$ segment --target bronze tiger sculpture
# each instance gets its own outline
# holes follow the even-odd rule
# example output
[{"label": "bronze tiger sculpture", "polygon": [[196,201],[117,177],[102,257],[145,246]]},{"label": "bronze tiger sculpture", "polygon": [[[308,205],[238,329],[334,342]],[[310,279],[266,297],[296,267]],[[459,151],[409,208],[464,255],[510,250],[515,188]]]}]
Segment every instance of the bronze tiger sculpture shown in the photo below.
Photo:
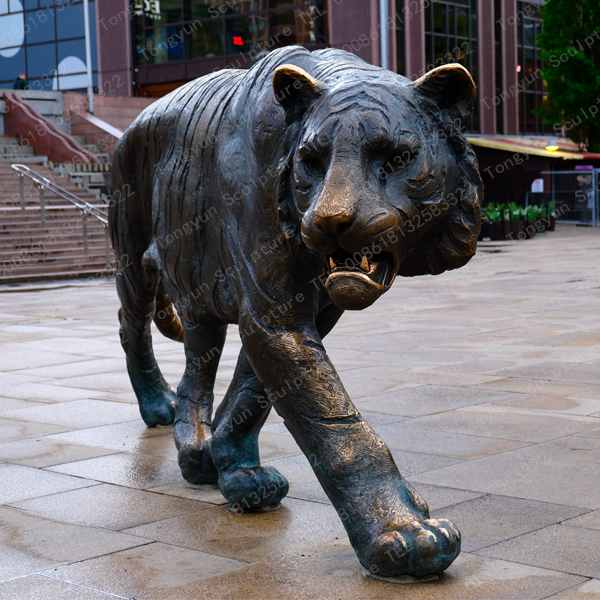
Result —
[{"label": "bronze tiger sculpture", "polygon": [[[121,335],[128,371],[147,426],[173,424],[182,476],[190,482],[216,482],[227,500],[249,509],[277,504],[288,492],[288,482],[273,466],[261,467],[257,439],[273,405],[305,455],[313,459],[315,474],[342,519],[361,564],[378,576],[427,575],[444,571],[460,552],[460,533],[448,520],[430,520],[427,504],[401,476],[387,447],[354,407],[321,342],[345,310],[365,309],[390,288],[396,276],[436,274],[463,266],[475,253],[480,224],[479,199],[482,187],[475,156],[461,132],[471,117],[476,91],[468,71],[456,64],[437,68],[415,82],[335,49],[310,52],[301,47],[287,47],[271,53],[248,70],[223,70],[184,85],[145,110],[120,140],[113,162],[113,201],[110,211],[112,243],[120,265],[117,275]],[[150,327],[152,317],[162,334],[184,343],[187,367],[176,392],[165,382],[153,355]],[[213,388],[219,360],[229,323],[238,323],[243,345],[231,384],[213,419]]]}]

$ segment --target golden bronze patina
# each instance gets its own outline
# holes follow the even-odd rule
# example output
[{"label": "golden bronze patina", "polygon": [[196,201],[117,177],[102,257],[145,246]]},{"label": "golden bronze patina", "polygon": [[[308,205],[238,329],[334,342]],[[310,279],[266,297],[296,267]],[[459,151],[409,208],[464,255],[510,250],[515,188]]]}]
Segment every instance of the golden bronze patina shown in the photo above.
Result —
[{"label": "golden bronze patina", "polygon": [[[148,107],[127,131],[114,154],[111,232],[118,263],[117,286],[121,304],[121,333],[129,374],[147,426],[172,424],[183,476],[190,482],[217,482],[223,495],[243,511],[277,504],[288,492],[288,481],[274,468],[260,466],[258,434],[273,405],[306,456],[345,526],[361,565],[380,576],[429,575],[445,570],[460,552],[460,533],[449,521],[430,519],[427,504],[401,476],[386,445],[355,409],[321,343],[345,310],[364,310],[388,290],[397,276],[436,274],[463,266],[475,253],[480,224],[479,199],[482,187],[475,156],[462,133],[471,118],[476,90],[468,71],[456,64],[439,67],[415,82],[373,66],[344,51],[329,49],[311,53],[299,46],[275,50],[249,70],[224,70],[191,82]],[[161,333],[184,342],[187,368],[176,392],[165,382],[153,355],[150,326],[153,317]],[[238,323],[243,345],[229,390],[213,417],[213,384],[229,323]]]}]

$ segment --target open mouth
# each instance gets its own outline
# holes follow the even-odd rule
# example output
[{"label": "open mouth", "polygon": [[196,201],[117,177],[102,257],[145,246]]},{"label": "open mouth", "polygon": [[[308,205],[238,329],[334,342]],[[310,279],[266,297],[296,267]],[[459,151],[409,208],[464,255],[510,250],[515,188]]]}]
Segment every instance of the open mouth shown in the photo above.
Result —
[{"label": "open mouth", "polygon": [[340,250],[326,258],[330,275],[325,283],[330,296],[336,305],[346,310],[360,310],[369,306],[391,287],[399,267],[393,255],[388,252],[382,252],[369,258],[358,253],[353,254]]}]

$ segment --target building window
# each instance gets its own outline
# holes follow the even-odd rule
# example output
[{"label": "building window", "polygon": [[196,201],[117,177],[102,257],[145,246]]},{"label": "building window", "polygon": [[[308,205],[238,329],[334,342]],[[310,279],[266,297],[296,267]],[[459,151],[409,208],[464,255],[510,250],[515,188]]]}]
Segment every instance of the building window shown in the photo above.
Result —
[{"label": "building window", "polygon": [[542,29],[542,23],[541,6],[524,2],[517,2],[518,13],[517,34],[518,66],[517,66],[519,86],[521,91],[519,95],[519,130],[521,134],[542,135],[552,132],[550,126],[545,126],[542,117],[534,115],[532,111],[537,108],[541,108],[545,93],[542,72],[543,66],[540,48],[537,41]]},{"label": "building window", "polygon": [[[0,88],[10,88],[21,71],[25,74],[31,89],[48,91],[57,90],[84,90],[87,86],[87,72],[85,48],[83,6],[83,0],[0,0]],[[97,86],[95,1],[90,0],[89,6],[93,85]]]},{"label": "building window", "polygon": [[[495,25],[494,29],[495,37],[495,95],[497,99],[502,98],[503,82],[503,55],[502,32],[502,6],[501,8],[502,0],[494,0],[494,17]],[[501,103],[496,106],[496,134],[504,134],[503,107]]]},{"label": "building window", "polygon": [[[425,10],[425,38],[427,71],[444,64],[458,62],[469,70],[476,84],[478,79],[478,27],[477,0],[458,0],[450,1],[434,0],[428,4]],[[477,102],[471,127],[472,131],[479,131],[478,103]]]},{"label": "building window", "polygon": [[258,55],[283,46],[301,45],[310,50],[328,47],[327,0],[153,0],[132,0],[135,9],[132,21],[135,62],[139,65],[223,57],[228,61],[228,66],[240,68],[251,66]]},{"label": "building window", "polygon": [[396,62],[397,68],[396,72],[405,76],[405,51],[404,24],[403,20],[404,10],[404,0],[395,0],[396,16],[395,20],[396,24]]}]

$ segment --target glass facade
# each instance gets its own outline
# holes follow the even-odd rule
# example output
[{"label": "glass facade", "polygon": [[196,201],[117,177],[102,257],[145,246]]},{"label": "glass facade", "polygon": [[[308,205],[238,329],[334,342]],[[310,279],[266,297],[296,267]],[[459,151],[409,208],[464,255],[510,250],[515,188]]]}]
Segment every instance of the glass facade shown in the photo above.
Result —
[{"label": "glass facade", "polygon": [[282,46],[301,45],[311,50],[328,46],[327,0],[133,0],[135,9],[132,21],[134,46],[134,62],[138,65],[150,65],[220,57],[225,57],[232,67],[249,66],[256,56]]},{"label": "glass facade", "polygon": [[537,41],[542,28],[541,6],[524,2],[517,2],[518,18],[517,26],[518,78],[520,88],[519,101],[519,130],[521,134],[540,135],[552,133],[551,127],[543,124],[543,118],[535,115],[531,112],[537,108],[541,108],[545,92],[542,74],[543,65],[541,57],[541,50],[538,45]]},{"label": "glass facade", "polygon": [[395,0],[395,5],[396,11],[395,16],[396,30],[396,66],[397,64],[396,72],[403,75],[406,75],[405,70],[405,36],[403,14],[404,16],[404,0]]},{"label": "glass facade", "polygon": [[[502,28],[501,21],[502,17],[501,0],[494,0],[494,24],[495,42],[494,51],[495,73],[495,94],[496,98],[502,98],[503,82],[503,55]],[[503,107],[501,102],[496,108],[496,134],[503,134],[504,128]]]},{"label": "glass facade", "polygon": [[[0,88],[12,88],[14,81],[20,73],[25,73],[30,88],[34,90],[84,90],[87,85],[83,6],[83,0],[0,0]],[[97,87],[97,64],[96,41],[95,0],[89,0],[93,82]]]},{"label": "glass facade", "polygon": [[[434,0],[425,6],[425,49],[427,71],[446,63],[458,62],[469,70],[476,84],[477,83],[479,62],[477,0],[458,0],[450,1]],[[471,130],[478,131],[479,127],[478,108],[477,102]]]}]

